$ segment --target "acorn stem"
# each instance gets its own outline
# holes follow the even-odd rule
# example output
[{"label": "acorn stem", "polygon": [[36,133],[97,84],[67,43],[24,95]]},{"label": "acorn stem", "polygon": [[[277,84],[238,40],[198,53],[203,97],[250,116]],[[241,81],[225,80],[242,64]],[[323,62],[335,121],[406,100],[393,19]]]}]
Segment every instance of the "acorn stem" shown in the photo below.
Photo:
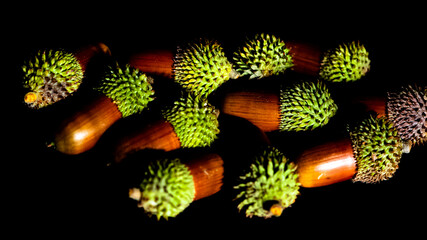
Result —
[{"label": "acorn stem", "polygon": [[133,199],[137,201],[139,201],[141,198],[141,190],[138,188],[130,188],[129,191],[129,198]]},{"label": "acorn stem", "polygon": [[352,143],[350,139],[346,138],[343,139],[329,142],[315,146],[306,150],[296,159],[297,169],[299,176],[299,181],[302,187],[306,187],[307,188],[324,186],[352,179],[356,172],[356,160],[353,153]]}]

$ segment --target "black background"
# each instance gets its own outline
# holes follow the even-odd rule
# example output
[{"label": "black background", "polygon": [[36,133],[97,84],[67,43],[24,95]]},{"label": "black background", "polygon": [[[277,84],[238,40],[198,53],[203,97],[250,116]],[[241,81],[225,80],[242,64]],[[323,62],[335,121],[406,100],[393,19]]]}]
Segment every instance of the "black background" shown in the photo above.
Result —
[{"label": "black background", "polygon": [[[367,230],[380,235],[401,230],[409,233],[418,232],[426,212],[424,191],[425,187],[426,147],[421,145],[414,148],[410,154],[403,155],[399,169],[393,179],[379,184],[370,185],[348,181],[321,188],[300,189],[300,195],[292,206],[284,211],[282,217],[269,219],[245,218],[243,213],[238,213],[231,188],[235,169],[244,166],[244,159],[257,144],[256,130],[243,120],[221,115],[221,132],[219,141],[208,151],[219,151],[224,159],[226,170],[223,189],[211,197],[194,202],[180,215],[167,221],[148,217],[128,198],[126,184],[129,177],[126,167],[111,167],[105,165],[106,156],[103,141],[89,152],[76,156],[67,156],[45,148],[44,144],[49,127],[56,124],[62,114],[84,100],[87,93],[77,94],[74,99],[37,112],[26,109],[22,101],[23,92],[20,83],[20,66],[27,56],[38,49],[50,47],[72,48],[100,40],[109,46],[115,59],[123,62],[129,54],[147,49],[162,48],[174,49],[178,45],[200,37],[210,37],[221,42],[228,56],[248,36],[262,32],[271,33],[285,40],[305,41],[327,48],[347,40],[360,40],[368,49],[372,63],[370,72],[362,81],[347,85],[339,84],[329,86],[340,107],[339,112],[327,127],[308,133],[268,134],[273,144],[292,159],[303,149],[315,143],[324,141],[344,133],[346,123],[364,114],[346,104],[347,96],[373,93],[380,94],[404,84],[414,82],[425,84],[426,51],[424,17],[416,10],[420,7],[371,6],[360,2],[334,9],[330,6],[311,6],[277,6],[270,3],[230,6],[231,3],[217,3],[193,10],[183,3],[172,6],[132,5],[107,7],[99,5],[60,6],[54,10],[43,4],[13,8],[13,16],[3,20],[5,33],[3,81],[6,85],[2,92],[6,94],[3,118],[7,120],[4,126],[3,180],[6,217],[17,234],[80,233],[89,230],[96,234],[117,232],[121,234],[132,233],[143,235],[149,232],[166,234],[169,227],[180,225],[183,234],[190,232],[197,226],[204,226],[210,234],[222,229],[244,226],[245,232],[250,232],[308,235],[314,231],[323,236],[338,236],[337,230],[346,234],[365,234]],[[290,73],[270,82],[302,77]],[[132,118],[126,122],[121,120],[115,125],[135,123],[139,118]],[[228,84],[217,92],[226,91]],[[106,136],[114,136],[111,130]]]}]

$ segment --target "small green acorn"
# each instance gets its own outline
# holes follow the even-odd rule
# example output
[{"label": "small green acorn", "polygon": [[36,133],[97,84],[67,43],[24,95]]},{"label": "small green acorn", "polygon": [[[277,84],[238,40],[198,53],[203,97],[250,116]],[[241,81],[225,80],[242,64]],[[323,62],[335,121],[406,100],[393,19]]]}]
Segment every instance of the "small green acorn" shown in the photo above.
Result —
[{"label": "small green acorn", "polygon": [[369,54],[366,49],[364,45],[360,44],[359,42],[353,41],[354,42],[341,44],[337,48],[329,50],[324,54],[320,69],[320,78],[332,82],[352,82],[361,79],[370,69],[370,63]]},{"label": "small green acorn", "polygon": [[154,92],[152,86],[153,79],[140,71],[127,65],[122,68],[117,64],[114,66],[109,66],[105,76],[99,85],[95,89],[110,98],[117,106],[123,117],[129,116],[133,114],[141,113],[153,99]]},{"label": "small green acorn", "polygon": [[280,123],[279,127],[280,131],[304,131],[309,130],[326,125],[329,122],[330,118],[336,114],[338,108],[331,96],[325,84],[320,81],[315,82],[307,81],[302,81],[291,86],[282,88],[280,94]]},{"label": "small green acorn", "polygon": [[238,208],[240,211],[244,210],[247,217],[257,216],[258,217],[269,218],[273,216],[281,216],[282,210],[292,205],[299,193],[299,188],[298,175],[296,171],[297,167],[291,162],[278,150],[272,147],[268,147],[259,155],[254,157],[250,167],[249,171],[240,177],[240,184],[234,187],[239,191],[235,200],[239,200]]},{"label": "small green acorn", "polygon": [[82,81],[84,74],[81,66],[76,57],[71,53],[61,50],[51,50],[39,50],[31,59],[24,63],[22,67],[23,73],[23,87],[30,91],[25,95],[24,100],[30,108],[38,109],[52,104],[60,100],[65,98],[78,89]]},{"label": "small green acorn", "polygon": [[222,46],[216,41],[204,39],[199,39],[201,40],[189,44],[183,48],[178,48],[174,61],[174,66],[173,73],[175,82],[179,84],[187,91],[196,96],[200,96],[205,97],[231,78],[237,78],[238,76],[232,68],[232,65],[225,56]]},{"label": "small green acorn", "polygon": [[420,144],[427,140],[427,87],[413,86],[409,85],[407,86],[402,86],[400,91],[396,91],[388,92],[386,104],[387,115],[396,128],[403,141],[410,146],[417,144]]},{"label": "small green acorn", "polygon": [[248,39],[243,47],[236,51],[233,58],[236,66],[236,71],[242,76],[249,76],[250,79],[257,78],[259,79],[265,77],[281,74],[287,69],[293,67],[292,57],[289,53],[290,49],[286,45],[284,41],[272,35],[262,33],[254,36],[254,39]]},{"label": "small green acorn", "polygon": [[377,118],[373,115],[368,118],[364,119],[361,123],[354,127],[349,129],[350,137],[352,141],[354,154],[357,166],[357,172],[353,179],[354,182],[358,181],[366,183],[375,183],[386,180],[392,177],[398,168],[402,152],[403,145],[397,130],[387,118],[383,117]]},{"label": "small green acorn", "polygon": [[166,219],[170,217],[175,217],[190,205],[194,198],[195,194],[195,187],[192,174],[188,167],[182,163],[180,159],[176,158],[171,160],[167,159],[163,159],[152,161],[149,163],[143,171],[143,180],[136,189],[131,189],[133,194],[137,193],[138,196],[132,197],[139,201],[138,206],[143,208],[148,215],[156,215],[158,220],[162,217]]},{"label": "small green acorn", "polygon": [[210,146],[212,142],[216,139],[219,132],[219,125],[218,121],[219,111],[205,99],[200,97],[195,97],[190,94],[184,93],[179,100],[175,101],[173,105],[164,109],[162,112],[163,117],[172,125],[177,136],[178,137],[182,147],[190,148],[195,147],[203,147]]}]

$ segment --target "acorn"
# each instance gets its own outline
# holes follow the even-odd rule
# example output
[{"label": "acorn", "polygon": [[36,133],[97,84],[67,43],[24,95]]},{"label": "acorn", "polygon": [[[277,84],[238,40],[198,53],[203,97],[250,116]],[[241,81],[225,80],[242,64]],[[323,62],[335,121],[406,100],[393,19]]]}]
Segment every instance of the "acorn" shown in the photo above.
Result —
[{"label": "acorn", "polygon": [[141,113],[153,99],[154,92],[151,85],[152,79],[136,69],[132,68],[128,65],[122,68],[117,63],[116,66],[110,66],[107,72],[99,85],[95,89],[98,94],[96,97],[68,118],[62,121],[55,134],[54,141],[49,145],[54,147],[60,152],[73,155],[82,153],[90,149],[94,146],[105,131],[113,124],[121,118],[125,118],[131,115]]},{"label": "acorn", "polygon": [[385,117],[378,118],[374,116],[370,116],[355,126],[349,128],[349,135],[350,137],[317,145],[302,152],[297,158],[295,162],[298,167],[299,181],[302,187],[318,187],[332,184],[351,179],[355,182],[359,181],[365,183],[376,183],[390,179],[394,174],[398,168],[402,153],[403,144],[398,134],[397,130],[389,120]]},{"label": "acorn", "polygon": [[261,33],[246,41],[245,45],[235,52],[233,57],[236,71],[242,76],[249,76],[249,79],[257,78],[258,79],[284,73],[287,69],[291,69],[296,72],[306,74],[313,76],[319,76],[320,79],[332,82],[347,82],[359,80],[370,70],[370,62],[369,55],[365,47],[360,43],[355,41],[348,43],[344,43],[333,49],[330,49],[324,52],[321,48],[308,43],[293,41],[285,42],[276,36],[267,34]]},{"label": "acorn", "polygon": [[304,131],[311,130],[326,125],[329,121],[337,112],[337,106],[331,96],[325,84],[320,81],[313,82],[309,81],[301,81],[288,86],[284,85],[280,87],[280,93],[277,89],[272,91],[259,88],[254,89],[231,91],[224,94],[221,105],[221,111],[224,113],[244,118],[251,122],[262,130],[267,132],[276,130],[283,131]]},{"label": "acorn", "polygon": [[178,158],[170,159],[159,159],[149,162],[142,172],[143,178],[141,182],[138,186],[130,188],[129,193],[129,197],[137,201],[139,207],[143,208],[146,213],[151,216],[155,215],[157,219],[175,217],[182,212],[194,201],[211,196],[219,191],[223,184],[222,180],[224,171],[222,158],[218,154],[210,153],[204,153],[202,155],[188,159],[182,159]]},{"label": "acorn", "polygon": [[290,49],[286,45],[284,41],[272,35],[262,33],[254,35],[253,39],[247,39],[243,47],[235,52],[233,57],[236,71],[242,76],[249,76],[249,79],[257,78],[258,79],[275,75],[282,73],[293,66],[292,57],[289,53]]},{"label": "acorn", "polygon": [[239,211],[244,211],[247,217],[255,217],[269,218],[273,216],[280,216],[285,208],[290,207],[295,201],[299,192],[299,188],[300,184],[298,180],[297,166],[286,158],[280,151],[270,146],[265,148],[263,152],[258,155],[254,156],[249,168],[244,174],[240,176],[240,183],[233,187],[239,192],[235,199],[238,203],[238,207]]},{"label": "acorn", "polygon": [[386,105],[388,118],[392,121],[398,132],[402,140],[410,145],[420,144],[427,140],[427,86],[422,87],[409,85],[401,87],[400,91],[388,92]]},{"label": "acorn", "polygon": [[352,104],[358,104],[363,106],[366,111],[371,111],[377,113],[379,117],[384,116],[388,117],[395,127],[404,143],[404,153],[409,153],[412,146],[423,143],[427,139],[427,135],[426,131],[427,127],[427,88],[414,85],[405,85],[407,86],[402,86],[397,90],[388,91],[386,96],[359,96],[352,100]]},{"label": "acorn", "polygon": [[35,109],[45,107],[61,100],[69,96],[79,88],[85,74],[88,63],[97,55],[112,55],[109,49],[104,43],[100,43],[93,45],[89,45],[74,52],[69,52],[65,50],[60,50],[48,49],[39,51],[22,65],[23,75],[23,87],[29,90],[24,97],[24,101],[28,107]]},{"label": "acorn", "polygon": [[216,41],[204,39],[199,39],[201,40],[189,44],[182,48],[178,47],[176,55],[174,59],[173,72],[174,81],[181,85],[185,90],[196,96],[206,97],[212,92],[229,79],[238,77],[237,73],[233,70],[232,65],[225,56],[223,49],[220,44]]},{"label": "acorn", "polygon": [[144,149],[152,149],[168,151],[181,148],[209,147],[215,140],[219,132],[218,121],[219,111],[205,99],[199,97],[195,97],[187,93],[183,93],[181,97],[171,105],[164,107],[161,111],[161,118],[153,120],[139,129],[132,129],[132,133],[125,133],[118,137],[117,143],[114,144],[114,154],[115,162],[119,162],[129,155],[137,151]]}]

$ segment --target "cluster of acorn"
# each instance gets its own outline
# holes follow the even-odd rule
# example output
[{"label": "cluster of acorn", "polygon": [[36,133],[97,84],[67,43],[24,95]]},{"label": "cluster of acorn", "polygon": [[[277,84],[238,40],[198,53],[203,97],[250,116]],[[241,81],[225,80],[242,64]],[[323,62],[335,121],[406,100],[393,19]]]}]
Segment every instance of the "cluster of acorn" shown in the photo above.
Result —
[{"label": "cluster of acorn", "polygon": [[[181,148],[208,148],[216,140],[221,128],[218,121],[219,114],[228,114],[246,119],[263,131],[309,131],[326,125],[339,109],[332,98],[327,85],[334,82],[351,82],[361,79],[370,69],[370,59],[365,47],[358,42],[344,43],[325,52],[313,46],[296,42],[286,42],[275,36],[267,34],[258,34],[246,40],[241,47],[234,52],[232,59],[227,58],[222,47],[217,41],[200,39],[178,48],[176,52],[165,51],[145,52],[133,55],[126,65],[112,64],[93,89],[98,95],[82,109],[61,123],[50,146],[65,154],[80,154],[94,147],[104,132],[120,119],[142,113],[156,97],[154,85],[157,76],[170,78],[181,87],[180,97],[170,105],[163,106],[159,117],[140,128],[116,137],[113,152],[114,162],[118,164],[131,155],[142,150],[151,149],[169,151]],[[348,127],[348,138],[322,144],[306,150],[294,161],[287,159],[283,153],[273,146],[269,146],[249,160],[247,168],[242,170],[236,187],[238,208],[248,216],[265,217],[278,216],[296,200],[300,187],[318,187],[350,179],[368,183],[375,183],[391,178],[398,167],[402,153],[427,139],[427,86],[404,86],[397,92],[389,92],[386,97],[379,99],[358,99],[367,109],[377,112],[377,116],[371,116],[358,123]],[[221,190],[224,171],[223,160],[219,154],[207,153],[192,159],[171,158],[147,161],[140,184],[129,189],[129,196],[137,201],[147,214],[165,218],[176,216],[189,206],[191,202],[211,195]],[[51,105],[71,95],[78,89],[84,78],[86,67],[93,57],[100,54],[111,55],[109,48],[104,43],[86,47],[75,53],[59,50],[41,50],[23,65],[24,87],[29,90],[23,100],[29,107],[37,109]],[[209,96],[229,80],[238,78],[254,81],[286,72],[293,71],[316,77],[315,81],[300,81],[283,85],[274,91],[260,88],[252,89],[239,88],[222,94],[220,107],[209,103]]]}]

